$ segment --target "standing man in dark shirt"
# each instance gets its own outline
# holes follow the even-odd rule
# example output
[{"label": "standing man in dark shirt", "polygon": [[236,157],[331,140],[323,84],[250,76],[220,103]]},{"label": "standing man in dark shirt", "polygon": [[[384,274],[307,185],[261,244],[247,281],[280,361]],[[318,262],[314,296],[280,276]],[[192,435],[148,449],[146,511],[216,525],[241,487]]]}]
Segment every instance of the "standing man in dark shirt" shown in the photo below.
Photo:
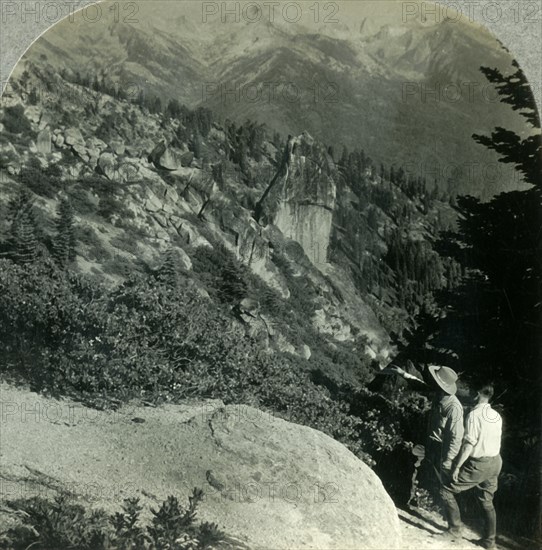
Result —
[{"label": "standing man in dark shirt", "polygon": [[428,441],[426,447],[426,459],[431,461],[441,480],[446,476],[450,476],[454,459],[459,453],[464,432],[463,417],[463,407],[456,396],[457,388],[456,384],[457,374],[450,367],[440,367],[431,365],[427,368],[438,388],[433,399],[428,428]]},{"label": "standing man in dark shirt", "polygon": [[425,448],[418,445],[412,450],[418,458],[413,476],[410,501],[414,498],[415,490],[418,484],[418,468],[421,462],[420,475],[424,486],[430,489],[434,497],[438,498],[441,485],[450,479],[453,462],[459,452],[464,433],[463,416],[463,407],[456,396],[457,388],[456,382],[458,378],[454,370],[448,367],[429,365],[426,371],[426,382],[393,365],[388,367],[391,373],[397,374],[406,380],[411,388],[425,392],[433,392],[432,404],[427,425],[427,437]]}]

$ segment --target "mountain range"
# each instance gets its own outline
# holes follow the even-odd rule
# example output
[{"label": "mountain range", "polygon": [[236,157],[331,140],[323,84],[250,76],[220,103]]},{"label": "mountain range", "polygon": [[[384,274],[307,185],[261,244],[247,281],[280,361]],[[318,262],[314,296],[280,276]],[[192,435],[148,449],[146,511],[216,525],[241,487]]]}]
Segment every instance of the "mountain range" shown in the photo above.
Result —
[{"label": "mountain range", "polygon": [[472,133],[488,134],[497,125],[523,134],[526,130],[521,117],[498,102],[495,91],[479,70],[482,65],[508,72],[513,58],[488,32],[478,26],[447,20],[436,23],[380,17],[373,12],[365,15],[365,1],[357,8],[357,16],[331,23],[310,21],[309,14],[296,24],[280,18],[259,17],[241,9],[240,16],[221,17],[220,13],[204,20],[197,3],[134,2],[136,16],[120,12],[114,3],[101,3],[101,19],[91,23],[79,14],[58,24],[38,40],[24,58],[44,62],[54,70],[67,70],[94,77],[105,77],[135,95],[142,93],[167,101],[173,98],[193,109],[201,105],[211,108],[217,116],[241,122],[250,118],[284,134],[307,132],[339,151],[341,146],[362,147],[373,160],[402,167],[414,176],[422,176],[446,192],[478,195],[487,198],[501,191],[522,187],[513,171],[498,162],[496,155],[472,141]]}]

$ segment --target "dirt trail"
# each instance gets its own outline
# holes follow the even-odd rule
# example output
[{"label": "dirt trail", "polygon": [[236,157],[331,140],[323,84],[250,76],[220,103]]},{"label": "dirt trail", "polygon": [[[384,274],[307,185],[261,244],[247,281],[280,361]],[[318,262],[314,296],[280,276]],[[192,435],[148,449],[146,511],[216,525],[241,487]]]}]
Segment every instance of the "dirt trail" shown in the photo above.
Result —
[{"label": "dirt trail", "polygon": [[[422,550],[426,549],[445,550],[479,550],[483,549],[476,542],[481,536],[474,531],[466,527],[460,540],[450,540],[443,534],[446,526],[445,522],[440,516],[421,509],[402,510],[398,509],[399,518],[401,519],[403,550]],[[528,541],[516,542],[500,534],[497,538],[497,549],[502,550],[524,550],[528,548],[539,548],[535,545],[530,545]]]}]

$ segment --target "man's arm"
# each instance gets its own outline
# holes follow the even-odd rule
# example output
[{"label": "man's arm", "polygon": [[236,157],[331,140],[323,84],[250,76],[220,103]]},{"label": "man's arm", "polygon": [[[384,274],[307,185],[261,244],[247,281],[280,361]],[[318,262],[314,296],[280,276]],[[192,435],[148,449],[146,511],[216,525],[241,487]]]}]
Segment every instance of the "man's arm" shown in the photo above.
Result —
[{"label": "man's arm", "polygon": [[472,444],[465,440],[462,445],[455,467],[452,473],[452,480],[457,483],[460,470],[465,461],[468,459],[471,454],[474,447]]},{"label": "man's arm", "polygon": [[390,372],[398,375],[402,377],[408,384],[410,389],[416,390],[423,391],[428,389],[428,384],[423,380],[413,375],[408,373],[403,369],[395,365],[389,365],[386,369]]},{"label": "man's arm", "polygon": [[449,446],[447,450],[445,458],[442,465],[443,469],[450,470],[452,469],[452,462],[456,457],[460,451],[464,433],[463,420],[463,411],[460,405],[455,404],[449,411],[447,416],[446,429],[449,433]]},{"label": "man's arm", "polygon": [[461,467],[471,454],[475,445],[479,439],[481,427],[479,418],[471,411],[467,417],[466,422],[466,426],[464,440],[452,474],[453,481],[457,481]]}]

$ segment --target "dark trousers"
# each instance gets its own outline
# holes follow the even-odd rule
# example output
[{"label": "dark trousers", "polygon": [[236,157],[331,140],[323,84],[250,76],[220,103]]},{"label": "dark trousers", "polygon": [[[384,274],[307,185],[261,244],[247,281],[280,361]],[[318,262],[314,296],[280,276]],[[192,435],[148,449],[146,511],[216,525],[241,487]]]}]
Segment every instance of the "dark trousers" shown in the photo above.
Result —
[{"label": "dark trousers", "polygon": [[461,523],[460,511],[456,500],[455,495],[476,487],[478,499],[481,505],[485,523],[485,532],[483,536],[484,540],[494,543],[496,534],[496,515],[493,503],[493,498],[498,486],[498,476],[503,465],[500,455],[494,457],[480,458],[469,458],[460,471],[457,483],[451,480],[443,485],[441,489],[441,495],[444,505],[446,517],[450,528],[460,527]]}]

